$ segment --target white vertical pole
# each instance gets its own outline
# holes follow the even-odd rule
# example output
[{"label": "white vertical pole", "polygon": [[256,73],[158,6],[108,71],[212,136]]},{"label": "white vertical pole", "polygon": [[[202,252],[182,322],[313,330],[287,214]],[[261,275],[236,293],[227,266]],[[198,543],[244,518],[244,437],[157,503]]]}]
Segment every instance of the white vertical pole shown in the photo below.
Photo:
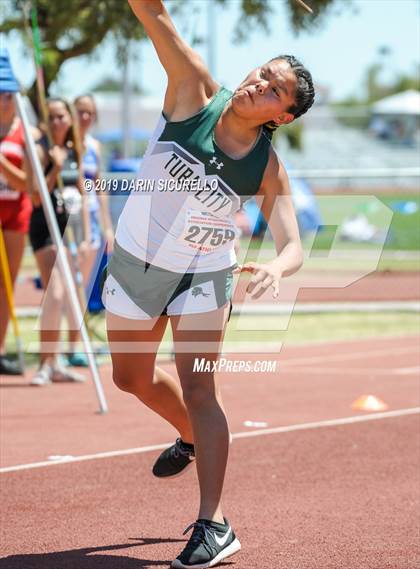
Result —
[{"label": "white vertical pole", "polygon": [[216,80],[216,45],[217,41],[216,32],[216,6],[214,0],[207,0],[207,50],[208,68],[211,75]]},{"label": "white vertical pole", "polygon": [[31,133],[29,123],[21,94],[17,92],[15,98],[17,108],[24,130],[26,146],[27,151],[39,188],[42,205],[52,239],[57,249],[57,258],[64,285],[69,298],[72,311],[76,321],[81,323],[81,335],[87,356],[99,403],[99,409],[100,413],[106,413],[108,408],[99,374],[80,306],[75,286],[73,276],[68,261],[66,253],[52,205],[45,178]]},{"label": "white vertical pole", "polygon": [[125,159],[130,157],[130,89],[131,91],[129,72],[130,42],[127,43],[124,54],[123,75],[122,82],[123,84],[121,117],[122,121],[123,145],[122,154]]}]

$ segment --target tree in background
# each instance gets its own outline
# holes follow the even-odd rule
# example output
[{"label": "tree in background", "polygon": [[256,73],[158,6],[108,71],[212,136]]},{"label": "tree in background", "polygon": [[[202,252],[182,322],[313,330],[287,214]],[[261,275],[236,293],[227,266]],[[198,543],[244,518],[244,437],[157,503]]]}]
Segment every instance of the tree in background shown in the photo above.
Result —
[{"label": "tree in background", "polygon": [[392,65],[392,49],[388,46],[381,46],[378,51],[376,59],[366,68],[364,83],[365,88],[361,97],[349,97],[336,104],[338,105],[355,106],[367,106],[389,96],[411,89],[420,91],[420,63],[414,64],[411,72],[401,72]]},{"label": "tree in background", "polygon": [[338,112],[337,117],[342,124],[355,128],[360,128],[364,129],[368,128],[371,118],[369,107],[374,103],[384,98],[412,89],[420,91],[420,66],[418,63],[414,65],[411,72],[401,72],[392,65],[392,49],[388,46],[381,46],[378,51],[376,58],[366,69],[364,81],[364,89],[361,96],[350,96],[332,105],[339,111],[345,109],[353,112],[353,116],[350,112],[348,116],[342,115]]},{"label": "tree in background", "polygon": [[[121,80],[110,76],[106,76],[100,80],[93,86],[91,88],[92,93],[100,92],[105,93],[121,93],[123,86]],[[144,95],[148,93],[140,86],[136,83],[130,83],[130,92],[139,95]]]},{"label": "tree in background", "polygon": [[[25,44],[30,48],[30,40],[28,36],[28,23],[23,16],[35,4],[37,9],[44,70],[45,85],[47,93],[52,82],[56,79],[63,64],[73,58],[91,54],[107,37],[112,36],[116,39],[120,55],[129,40],[140,41],[146,36],[142,27],[132,15],[131,9],[125,0],[36,0],[8,0],[2,3],[0,25],[0,33],[8,33],[15,30],[21,33]],[[262,29],[268,32],[270,28],[270,19],[274,13],[279,0],[241,0],[238,20],[234,36],[234,41],[244,41],[253,30]],[[284,0],[288,19],[296,33],[305,30],[315,31],[322,23],[333,7],[345,8],[351,5],[351,0],[306,0],[314,9],[314,15],[307,14],[295,0]],[[198,4],[187,0],[173,0],[166,3],[170,10],[179,12],[185,22],[191,15],[191,8]],[[27,90],[32,101],[36,100],[35,83]],[[223,6],[230,0],[212,0]]]},{"label": "tree in background", "polygon": [[[120,44],[123,37],[138,40],[144,39],[144,32],[131,16],[131,10],[126,2],[119,0],[99,0],[95,1],[83,0],[39,0],[35,2],[24,0],[9,0],[6,8],[3,4],[3,17],[0,26],[0,32],[6,33],[15,30],[21,33],[24,44],[32,51],[31,39],[29,32],[31,23],[28,17],[32,6],[36,6],[39,26],[45,86],[47,96],[51,84],[58,76],[61,66],[67,61],[73,58],[91,54],[97,46],[101,44],[108,35],[114,35]],[[32,101],[36,105],[36,80],[27,91]]]},{"label": "tree in background", "polygon": [[418,64],[414,67],[412,73],[398,73],[392,81],[384,82],[381,78],[381,74],[386,67],[386,63],[374,63],[368,68],[366,76],[367,92],[365,103],[370,104],[389,96],[411,89],[420,91],[420,65]]}]

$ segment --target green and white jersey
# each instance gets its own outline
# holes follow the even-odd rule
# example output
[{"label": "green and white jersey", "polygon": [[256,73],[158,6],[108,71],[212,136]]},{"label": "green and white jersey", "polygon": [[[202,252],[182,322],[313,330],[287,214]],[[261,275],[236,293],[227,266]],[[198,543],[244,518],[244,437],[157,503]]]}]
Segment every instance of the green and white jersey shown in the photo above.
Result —
[{"label": "green and white jersey", "polygon": [[228,268],[235,264],[234,241],[236,234],[234,215],[240,208],[242,203],[256,194],[260,186],[269,155],[271,140],[269,133],[263,128],[252,150],[243,159],[234,159],[226,155],[216,144],[214,134],[215,125],[233,93],[222,87],[207,105],[191,118],[177,122],[168,121],[162,116],[150,141],[142,163],[136,187],[129,196],[118,223],[116,240],[120,246],[134,256],[153,265],[175,272],[205,272]]}]

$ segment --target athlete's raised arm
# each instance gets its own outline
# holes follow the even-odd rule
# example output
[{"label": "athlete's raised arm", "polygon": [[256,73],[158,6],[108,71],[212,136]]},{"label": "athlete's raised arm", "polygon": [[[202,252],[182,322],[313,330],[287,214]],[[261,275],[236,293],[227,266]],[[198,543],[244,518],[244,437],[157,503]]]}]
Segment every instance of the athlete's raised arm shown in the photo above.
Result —
[{"label": "athlete's raised arm", "polygon": [[147,34],[155,47],[157,54],[167,74],[168,84],[165,98],[164,111],[166,117],[172,120],[182,120],[194,114],[205,105],[218,89],[217,83],[212,79],[206,66],[201,58],[179,35],[166,9],[161,0],[128,0],[133,12],[142,24]]}]

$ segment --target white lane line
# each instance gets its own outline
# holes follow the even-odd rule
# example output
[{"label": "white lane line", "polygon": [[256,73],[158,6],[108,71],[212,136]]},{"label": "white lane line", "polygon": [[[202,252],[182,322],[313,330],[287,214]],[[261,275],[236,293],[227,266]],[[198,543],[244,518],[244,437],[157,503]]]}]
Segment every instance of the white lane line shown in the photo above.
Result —
[{"label": "white lane line", "polygon": [[[222,356],[231,359],[237,356],[243,357],[245,352],[252,358],[265,357],[269,354],[278,360],[281,366],[292,366],[322,362],[346,361],[350,360],[384,356],[388,357],[392,355],[413,353],[415,355],[420,355],[420,350],[419,346],[406,347],[400,348],[386,348],[375,350],[349,351],[347,350],[343,353],[337,353],[304,357],[298,356],[285,356],[281,349],[281,341],[278,344],[266,343],[257,350],[255,343],[233,344],[233,349],[229,351],[223,351]],[[311,343],[313,344],[302,344],[303,347],[315,347],[319,344]],[[331,350],[339,351],[340,345],[335,348],[335,344],[331,346]],[[294,344],[293,348],[300,347]],[[283,346],[283,349],[288,349]]]},{"label": "white lane line", "polygon": [[413,353],[419,353],[420,349],[417,345],[412,347],[408,347],[393,349],[392,348],[376,350],[370,350],[337,354],[313,356],[301,358],[297,357],[295,358],[284,358],[281,362],[281,364],[286,366],[320,362],[333,361],[341,361],[374,357],[379,356],[388,356],[396,354]]},{"label": "white lane line", "polygon": [[139,454],[153,451],[162,450],[173,444],[173,440],[171,443],[168,443],[135,448],[116,451],[112,451],[72,457],[66,460],[50,461],[52,460],[9,467],[1,468],[0,473],[14,472],[24,470],[49,466],[54,466],[60,464],[64,464],[87,461],[91,460],[114,457],[123,456],[134,454]]},{"label": "white lane line", "polygon": [[[412,415],[420,413],[420,407],[409,408],[358,416],[334,419],[330,420],[299,424],[252,431],[240,432],[232,435],[232,439],[238,439],[262,436],[266,435],[291,432],[295,431],[315,429],[327,427],[345,425],[383,419]],[[92,460],[137,454],[141,454],[164,449],[174,443],[172,442],[161,444],[108,452],[85,455],[55,462],[51,461],[38,462],[2,468],[0,469],[0,473],[6,473],[32,469]]]},{"label": "white lane line", "polygon": [[366,342],[375,342],[388,343],[405,341],[406,343],[413,342],[417,346],[418,344],[419,334],[414,333],[398,335],[387,335],[373,336],[362,338],[353,338],[335,339],[311,340],[309,341],[292,343],[287,341],[286,346],[295,348],[306,347],[313,347],[329,345],[329,346],[339,348],[343,346],[352,345],[362,347]]},{"label": "white lane line", "polygon": [[311,374],[334,375],[338,374],[343,375],[401,375],[420,375],[420,367],[416,366],[412,367],[392,368],[380,368],[358,367],[352,367],[351,369],[339,368],[331,368],[295,366],[289,367],[283,372],[289,374],[294,373],[298,374],[300,373]]},{"label": "white lane line", "polygon": [[334,426],[346,425],[382,419],[400,417],[409,415],[420,414],[420,407],[414,407],[416,408],[411,408],[392,411],[365,415],[361,416],[348,417],[340,419],[336,419],[310,423],[306,423],[282,427],[278,427],[269,429],[261,429],[257,431],[245,432],[234,434],[232,438],[236,439],[253,437],[304,430],[308,430]]},{"label": "white lane line", "polygon": [[399,375],[403,375],[420,374],[420,367],[418,366],[413,367],[396,368],[393,372]]}]

